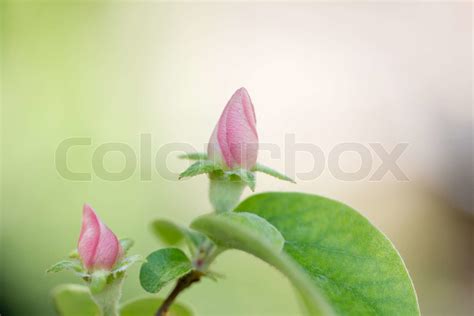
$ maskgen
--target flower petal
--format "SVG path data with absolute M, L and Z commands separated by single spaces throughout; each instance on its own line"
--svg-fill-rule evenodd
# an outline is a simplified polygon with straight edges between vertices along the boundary
M 97 246 L 99 242 L 100 234 L 100 225 L 99 220 L 93 209 L 87 204 L 84 204 L 83 208 L 83 212 L 82 225 L 78 245 L 78 249 L 79 255 L 85 267 L 88 269 L 92 268 L 94 261 Z
M 94 268 L 102 268 L 108 270 L 112 268 L 116 262 L 119 256 L 120 252 L 120 245 L 118 240 L 114 233 L 100 221 L 100 236 L 95 255 L 94 260 Z
M 224 162 L 228 168 L 242 167 L 246 169 L 251 169 L 256 163 L 258 152 L 258 137 L 256 127 L 256 120 L 253 105 L 249 95 L 245 88 L 239 88 L 232 96 L 221 115 L 217 125 L 212 134 L 208 147 L 208 154 L 209 158 L 217 162 Z
M 89 205 L 85 204 L 83 208 L 83 218 L 81 231 L 78 244 L 78 252 L 83 264 L 88 270 L 103 269 L 110 270 L 115 264 L 122 254 L 120 243 L 114 233 L 107 227 L 102 222 L 91 207 Z

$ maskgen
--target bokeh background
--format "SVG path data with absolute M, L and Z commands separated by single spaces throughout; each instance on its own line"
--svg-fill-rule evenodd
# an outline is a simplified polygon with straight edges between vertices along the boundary
M 150 234 L 149 221 L 160 216 L 185 223 L 210 209 L 205 176 L 183 181 L 167 179 L 155 169 L 155 156 L 163 145 L 180 141 L 202 151 L 227 100 L 237 87 L 246 86 L 255 104 L 260 140 L 284 148 L 285 134 L 294 134 L 297 142 L 317 144 L 327 153 L 341 142 L 381 143 L 389 152 L 397 142 L 410 145 L 397 162 L 410 181 L 398 181 L 389 173 L 380 181 L 342 181 L 334 178 L 326 168 L 319 178 L 299 181 L 296 186 L 259 175 L 257 191 L 281 190 L 310 192 L 341 200 L 359 210 L 391 238 L 405 260 L 417 290 L 423 315 L 469 315 L 473 309 L 473 279 L 472 136 L 472 2 L 401 2 L 210 3 L 167 3 L 147 1 L 1 2 L 1 28 L 2 148 L 0 314 L 5 315 L 54 315 L 49 293 L 58 283 L 79 281 L 67 272 L 46 277 L 45 270 L 75 247 L 79 235 L 82 203 L 87 202 L 94 206 L 106 223 L 121 237 L 132 237 L 137 241 L 133 251 L 145 255 L 163 245 Z M 299 315 L 297 302 L 287 281 L 271 268 L 248 255 L 235 251 L 222 255 L 214 268 L 227 276 L 217 283 L 205 280 L 180 297 L 200 315 Z M 129 170 L 133 175 L 122 181 L 106 181 L 94 174 L 91 157 L 98 145 L 116 141 L 132 147 L 140 161 Z M 55 166 L 55 153 L 59 143 L 69 137 L 90 137 L 92 145 L 76 147 L 68 153 L 69 169 L 92 174 L 92 181 L 72 181 L 61 177 Z M 183 171 L 188 162 L 176 160 L 177 152 L 158 159 L 158 170 Z M 144 294 L 137 281 L 138 267 L 133 268 L 125 285 L 124 299 Z M 125 162 L 122 154 L 111 152 L 103 159 L 107 171 L 121 171 Z M 298 173 L 312 169 L 314 162 L 307 153 L 297 152 L 294 168 Z M 284 171 L 289 157 L 273 158 L 262 152 L 259 161 Z M 341 166 L 347 171 L 359 169 L 359 157 L 348 152 L 341 157 Z M 151 134 L 151 153 L 140 152 L 141 134 Z M 375 154 L 372 172 L 381 164 Z M 151 174 L 150 180 L 141 179 L 140 173 Z

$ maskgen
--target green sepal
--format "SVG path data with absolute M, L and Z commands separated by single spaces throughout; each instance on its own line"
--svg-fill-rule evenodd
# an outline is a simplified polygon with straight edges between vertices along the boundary
M 91 291 L 92 294 L 96 294 L 101 292 L 105 287 L 107 283 L 107 279 L 111 272 L 103 270 L 99 270 L 94 272 L 90 275 L 90 280 L 89 287 Z
M 259 172 L 264 173 L 271 176 L 281 180 L 296 183 L 293 179 L 267 166 L 258 163 L 249 171 L 244 169 L 240 169 L 246 171 L 246 173 Z M 208 155 L 205 153 L 187 153 L 179 156 L 180 159 L 186 159 L 195 161 L 210 162 L 209 164 L 214 163 L 208 159 Z M 236 174 L 240 176 L 242 180 L 246 182 L 253 191 L 255 187 L 255 176 L 240 174 L 239 168 L 236 170 L 226 171 L 225 174 Z M 198 174 L 206 173 L 218 170 L 223 170 L 221 166 L 216 165 L 216 170 L 204 171 Z M 189 170 L 194 164 L 179 176 L 181 178 L 189 175 L 182 175 Z M 192 168 L 195 169 L 199 167 L 203 164 L 198 164 L 194 163 L 197 165 Z M 211 168 L 206 166 L 201 168 Z M 188 172 L 194 171 L 193 169 Z M 193 176 L 192 174 L 188 176 Z
M 255 191 L 256 181 L 256 179 L 255 174 L 251 171 L 244 169 L 234 169 L 236 170 L 225 171 L 224 175 L 230 176 L 234 175 L 239 177 L 242 181 L 246 183 L 252 191 Z
M 129 256 L 122 259 L 111 272 L 112 274 L 116 275 L 127 270 L 129 268 L 135 263 L 143 261 L 142 256 L 138 255 L 131 255 L 133 256 Z
M 68 258 L 75 259 L 79 259 L 80 261 L 80 257 L 78 251 L 78 250 L 77 248 L 73 250 L 69 253 Z
M 124 255 L 116 264 L 111 272 L 111 273 L 114 277 L 118 277 L 120 275 L 119 274 L 123 273 L 135 263 L 138 262 L 143 261 L 142 256 L 140 255 L 136 255 L 126 256 L 129 250 L 133 247 L 134 243 L 133 239 L 127 238 L 123 238 L 119 240 Z
M 209 160 L 198 160 L 190 166 L 183 172 L 179 175 L 179 179 L 181 179 L 185 177 L 193 177 L 197 175 L 218 171 L 222 171 L 222 167 L 214 162 Z
M 180 159 L 197 160 L 208 160 L 208 157 L 207 153 L 187 153 L 179 156 Z
M 66 270 L 73 271 L 81 277 L 87 279 L 93 279 L 93 273 L 89 273 L 82 263 L 79 256 L 77 249 L 75 249 L 68 255 L 69 259 L 62 260 L 53 265 L 45 271 L 48 273 L 53 273 L 60 272 Z M 141 256 L 137 255 L 131 255 L 133 256 L 124 257 L 117 263 L 114 268 L 110 273 L 116 275 L 119 273 L 123 272 L 135 263 L 141 260 Z M 133 246 L 134 242 L 132 239 L 124 238 L 119 241 L 124 252 L 125 255 L 132 246 Z
M 258 163 L 252 168 L 252 171 L 257 172 L 261 172 L 274 177 L 278 179 L 294 183 L 296 183 L 293 179 L 271 168 Z
M 125 254 L 133 247 L 134 243 L 135 242 L 131 239 L 127 238 L 124 238 L 119 240 L 121 247 L 123 250 Z
M 80 261 L 76 259 L 67 259 L 58 262 L 46 270 L 46 273 L 55 273 L 60 272 L 66 270 L 70 270 L 75 272 L 81 274 L 85 272 Z

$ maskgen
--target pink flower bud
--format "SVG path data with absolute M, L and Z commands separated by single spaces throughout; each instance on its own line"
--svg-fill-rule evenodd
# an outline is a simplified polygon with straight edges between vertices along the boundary
M 258 151 L 258 137 L 256 129 L 256 121 L 254 109 L 249 94 L 245 88 L 239 88 L 233 95 L 227 104 L 214 130 L 208 145 L 208 158 L 221 164 L 231 169 L 241 167 L 246 169 L 250 169 L 256 164 Z
M 103 224 L 90 205 L 85 204 L 83 207 L 83 216 L 82 225 L 78 245 L 78 252 L 84 266 L 89 270 L 96 270 L 100 269 L 111 270 L 122 254 L 122 250 L 119 242 L 117 238 L 111 230 Z

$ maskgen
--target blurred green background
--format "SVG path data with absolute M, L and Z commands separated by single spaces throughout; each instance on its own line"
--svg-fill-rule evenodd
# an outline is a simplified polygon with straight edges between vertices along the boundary
M 176 160 L 177 152 L 155 156 L 165 144 L 184 143 L 202 151 L 227 100 L 240 85 L 248 89 L 255 105 L 261 142 L 283 146 L 286 133 L 295 134 L 298 142 L 319 144 L 326 152 L 339 142 L 382 143 L 389 149 L 401 141 L 411 145 L 398 162 L 411 181 L 397 181 L 389 174 L 381 181 L 342 182 L 326 171 L 318 178 L 299 181 L 297 187 L 260 176 L 257 191 L 296 190 L 329 196 L 347 203 L 358 209 L 392 239 L 406 261 L 419 296 L 422 313 L 429 315 L 468 315 L 472 310 L 472 50 L 472 4 L 398 3 L 228 3 L 88 2 L 1 2 L 2 166 L 0 308 L 1 315 L 53 315 L 49 292 L 56 284 L 79 281 L 67 272 L 46 277 L 45 270 L 75 247 L 80 229 L 82 203 L 89 202 L 118 237 L 131 237 L 137 242 L 132 252 L 145 255 L 162 245 L 150 234 L 149 221 L 160 216 L 184 223 L 209 210 L 205 176 L 179 182 L 165 171 L 177 172 L 186 168 L 187 162 Z M 299 315 L 298 304 L 287 281 L 273 269 L 249 255 L 232 251 L 219 258 L 214 269 L 227 277 L 217 283 L 205 280 L 182 295 L 181 300 L 194 308 L 199 315 Z M 120 181 L 107 181 L 94 174 L 91 157 L 99 145 L 112 142 L 124 143 L 132 148 L 139 161 L 129 169 L 132 176 Z M 68 154 L 68 166 L 73 171 L 91 173 L 92 181 L 73 181 L 63 178 L 56 169 L 55 153 L 60 142 L 71 137 L 89 137 L 92 145 L 74 147 Z M 136 267 L 132 268 L 125 286 L 124 299 L 147 294 L 139 287 Z M 124 156 L 116 151 L 104 156 L 104 167 L 113 173 L 124 169 Z M 283 153 L 279 158 L 262 152 L 260 161 L 283 171 L 289 160 Z M 294 169 L 299 173 L 312 168 L 312 158 L 297 152 Z M 341 161 L 345 169 L 358 170 L 358 157 L 346 156 Z M 140 149 L 141 134 L 151 134 L 150 154 Z M 151 174 L 149 181 L 140 174 Z

